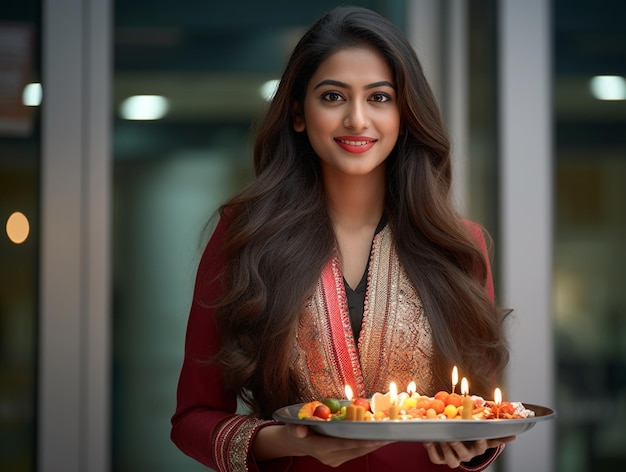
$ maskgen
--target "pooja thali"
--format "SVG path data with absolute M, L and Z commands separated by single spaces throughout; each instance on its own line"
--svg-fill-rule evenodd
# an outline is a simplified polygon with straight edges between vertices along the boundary
M 466 420 L 459 419 L 405 420 L 366 421 L 330 421 L 310 419 L 298 420 L 298 412 L 302 404 L 291 405 L 276 410 L 273 416 L 275 420 L 287 423 L 307 425 L 320 434 L 333 437 L 352 439 L 402 441 L 434 441 L 438 442 L 489 439 L 518 435 L 533 428 L 537 422 L 549 420 L 556 417 L 556 412 L 549 408 L 538 405 L 524 403 L 525 407 L 533 411 L 535 415 L 527 418 L 513 419 Z

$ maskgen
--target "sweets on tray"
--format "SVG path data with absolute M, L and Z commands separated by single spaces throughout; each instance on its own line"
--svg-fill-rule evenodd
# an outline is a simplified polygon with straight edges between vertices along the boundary
M 298 413 L 298 418 L 302 419 L 326 421 L 378 421 L 437 420 L 453 420 L 458 419 L 477 420 L 518 419 L 532 417 L 536 414 L 524 406 L 521 402 L 491 401 L 475 395 L 463 395 L 441 391 L 433 397 L 403 392 L 397 395 L 375 393 L 369 400 L 358 398 L 348 402 L 330 398 L 319 401 L 308 402 L 302 405 Z M 471 407 L 471 414 L 467 411 Z

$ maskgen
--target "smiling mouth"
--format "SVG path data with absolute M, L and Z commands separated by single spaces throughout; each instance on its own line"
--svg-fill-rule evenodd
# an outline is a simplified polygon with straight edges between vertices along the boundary
M 378 141 L 378 139 L 368 137 L 364 136 L 342 136 L 340 137 L 336 137 L 334 138 L 339 147 L 345 151 L 352 154 L 362 154 L 368 151 L 373 148 Z
M 374 142 L 377 140 L 354 140 L 336 139 L 336 141 L 342 144 L 344 144 L 352 146 L 363 146 Z

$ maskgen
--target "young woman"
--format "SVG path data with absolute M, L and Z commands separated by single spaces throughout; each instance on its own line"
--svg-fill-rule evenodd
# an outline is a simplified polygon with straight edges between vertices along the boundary
M 451 175 L 448 140 L 436 104 L 415 53 L 401 32 L 378 14 L 361 8 L 347 7 L 335 9 L 315 23 L 295 47 L 257 138 L 254 153 L 256 181 L 221 207 L 221 217 L 199 265 L 171 436 L 180 449 L 200 462 L 221 471 L 258 470 L 320 471 L 332 467 L 339 471 L 437 470 L 460 466 L 466 470 L 482 470 L 498 455 L 507 439 L 443 443 L 394 443 L 340 439 L 321 436 L 304 427 L 272 421 L 271 415 L 278 407 L 328 397 L 343 398 L 346 383 L 361 397 L 387 391 L 391 380 L 403 386 L 414 380 L 420 393 L 429 395 L 448 388 L 453 364 L 472 380 L 472 393 L 490 396 L 496 375 L 508 359 L 494 296 L 485 239 L 479 226 L 457 215 L 450 200 Z M 239 398 L 249 407 L 251 414 L 236 414 Z

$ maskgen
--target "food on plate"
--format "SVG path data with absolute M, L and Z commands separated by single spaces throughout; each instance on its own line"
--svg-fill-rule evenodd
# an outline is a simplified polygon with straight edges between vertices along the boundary
M 395 400 L 398 410 L 397 421 L 416 420 L 448 420 L 461 419 L 463 410 L 463 396 L 455 393 L 448 394 L 442 391 L 431 397 L 415 394 L 400 393 Z M 304 403 L 298 413 L 298 419 L 327 421 L 334 420 L 346 420 L 346 408 L 351 405 L 362 406 L 365 410 L 362 421 L 391 421 L 389 412 L 393 402 L 388 394 L 375 393 L 369 401 L 362 398 L 347 402 L 327 397 L 323 402 L 315 401 Z M 534 411 L 528 409 L 520 402 L 512 402 L 504 401 L 497 403 L 475 395 L 471 395 L 472 414 L 468 419 L 478 420 L 517 419 L 535 417 Z

